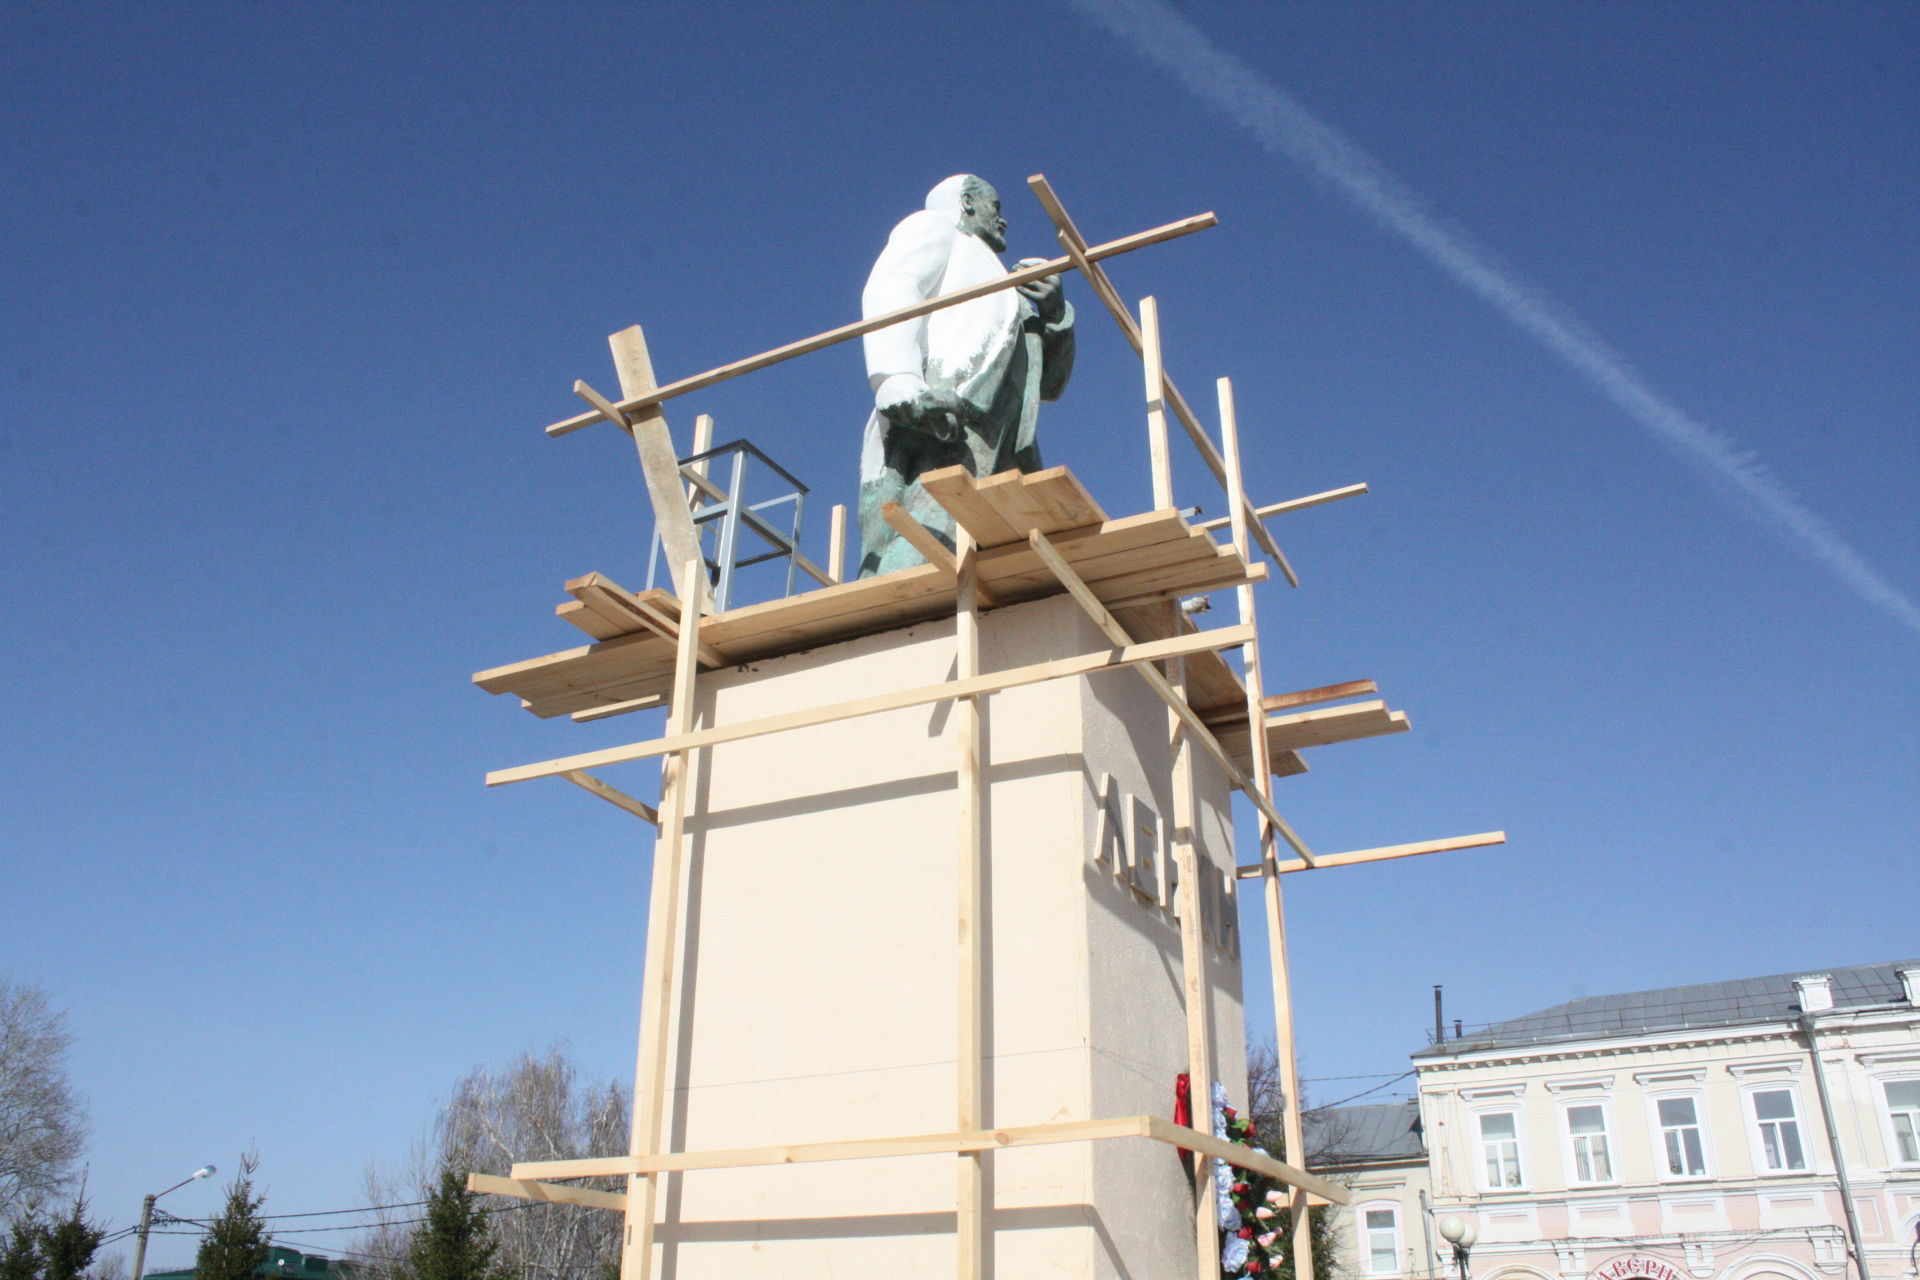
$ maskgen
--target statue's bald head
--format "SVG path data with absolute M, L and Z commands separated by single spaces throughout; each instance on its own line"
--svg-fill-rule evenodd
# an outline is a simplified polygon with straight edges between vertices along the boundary
M 958 174 L 945 179 L 930 192 L 926 204 L 927 209 L 950 219 L 961 232 L 978 237 L 996 252 L 1004 252 L 1006 223 L 1000 212 L 1000 202 L 995 188 L 983 179 L 971 174 Z

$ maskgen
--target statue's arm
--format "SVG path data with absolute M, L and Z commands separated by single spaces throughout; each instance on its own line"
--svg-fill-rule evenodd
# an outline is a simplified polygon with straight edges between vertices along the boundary
M 933 297 L 945 270 L 957 229 L 929 211 L 919 211 L 897 225 L 871 271 L 862 295 L 862 317 L 867 320 Z M 920 380 L 924 372 L 924 339 L 927 317 L 918 317 L 863 336 L 870 386 L 877 391 L 891 379 L 907 376 Z M 910 393 L 918 389 L 898 381 L 892 389 Z

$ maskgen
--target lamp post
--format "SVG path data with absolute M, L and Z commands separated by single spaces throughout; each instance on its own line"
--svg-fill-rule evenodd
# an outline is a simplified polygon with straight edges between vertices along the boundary
M 137 1235 L 136 1249 L 132 1266 L 132 1280 L 142 1280 L 145 1256 L 155 1203 L 159 1198 L 193 1181 L 208 1177 L 218 1171 L 210 1164 L 197 1170 L 187 1178 L 159 1192 L 145 1196 Z
M 1454 1259 L 1459 1272 L 1460 1280 L 1469 1280 L 1469 1257 L 1471 1246 L 1477 1241 L 1477 1230 L 1472 1222 L 1450 1214 L 1438 1223 L 1439 1234 L 1451 1245 Z

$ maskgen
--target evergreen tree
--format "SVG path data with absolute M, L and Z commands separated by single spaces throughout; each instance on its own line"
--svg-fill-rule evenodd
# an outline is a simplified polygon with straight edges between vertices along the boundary
M 39 1280 L 42 1263 L 41 1241 L 42 1231 L 39 1222 L 24 1216 L 12 1223 L 0 1248 L 0 1280 Z
M 257 1155 L 248 1154 L 241 1157 L 239 1170 L 227 1189 L 227 1201 L 222 1213 L 210 1226 L 196 1257 L 196 1280 L 251 1280 L 257 1270 L 268 1261 L 270 1236 L 259 1213 L 265 1197 L 254 1195 L 252 1175 L 258 1164 Z
M 505 1280 L 506 1272 L 496 1264 L 497 1244 L 491 1237 L 486 1214 L 476 1206 L 476 1194 L 466 1189 L 464 1177 L 450 1165 L 444 1166 L 427 1204 L 426 1223 L 415 1236 L 408 1255 L 413 1280 Z
M 68 1215 L 52 1225 L 39 1227 L 43 1280 L 80 1280 L 91 1263 L 105 1232 L 86 1218 L 86 1199 L 84 1193 L 76 1197 Z

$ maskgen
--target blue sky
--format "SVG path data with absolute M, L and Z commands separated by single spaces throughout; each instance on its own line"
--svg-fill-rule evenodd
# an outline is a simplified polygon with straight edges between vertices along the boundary
M 649 723 L 540 724 L 467 685 L 471 671 L 573 643 L 550 612 L 563 579 L 594 569 L 631 584 L 644 577 L 645 503 L 625 442 L 605 431 L 547 440 L 576 376 L 611 388 L 604 334 L 643 322 L 663 377 L 691 372 L 853 319 L 864 274 L 889 227 L 949 172 L 980 171 L 1006 194 L 1012 257 L 1053 252 L 1022 178 L 1044 170 L 1096 240 L 1213 208 L 1221 227 L 1111 264 L 1125 295 L 1160 297 L 1171 369 L 1198 403 L 1219 374 L 1235 378 L 1255 497 L 1268 501 L 1365 480 L 1373 493 L 1278 524 L 1304 586 L 1263 592 L 1271 689 L 1375 677 L 1414 733 L 1324 750 L 1279 796 L 1296 827 L 1327 851 L 1506 827 L 1510 846 L 1288 879 L 1303 1062 L 1310 1078 L 1399 1071 L 1430 1021 L 1430 984 L 1446 983 L 1450 1014 L 1486 1022 L 1585 994 L 1912 956 L 1919 639 L 1433 261 L 1114 31 L 1116 8 L 1085 0 L 1037 5 L 9 5 L 0 42 L 0 653 L 0 972 L 44 986 L 72 1018 L 75 1080 L 92 1105 L 95 1208 L 124 1226 L 144 1193 L 257 1144 L 272 1211 L 351 1205 L 363 1164 L 397 1158 L 465 1070 L 562 1039 L 595 1076 L 630 1071 L 648 847 L 630 818 L 556 783 L 482 791 L 485 769 L 644 736 Z M 1905 5 L 1189 3 L 1178 12 L 1261 83 L 1290 95 L 1416 193 L 1426 213 L 1576 317 L 1668 404 L 1733 440 L 1908 600 L 1920 591 L 1920 399 L 1915 389 L 1920 11 Z M 828 501 L 851 500 L 865 383 L 852 345 L 681 401 L 774 453 Z M 1043 421 L 1044 445 L 1116 513 L 1148 505 L 1136 363 L 1083 287 L 1067 282 L 1084 320 L 1075 386 Z M 175 1213 L 211 1211 L 216 1192 L 197 1186 L 168 1199 Z M 151 1262 L 184 1262 L 191 1242 L 165 1237 Z M 1182 498 L 1214 501 L 1191 467 Z M 1326 1079 L 1321 1101 L 1368 1085 Z

